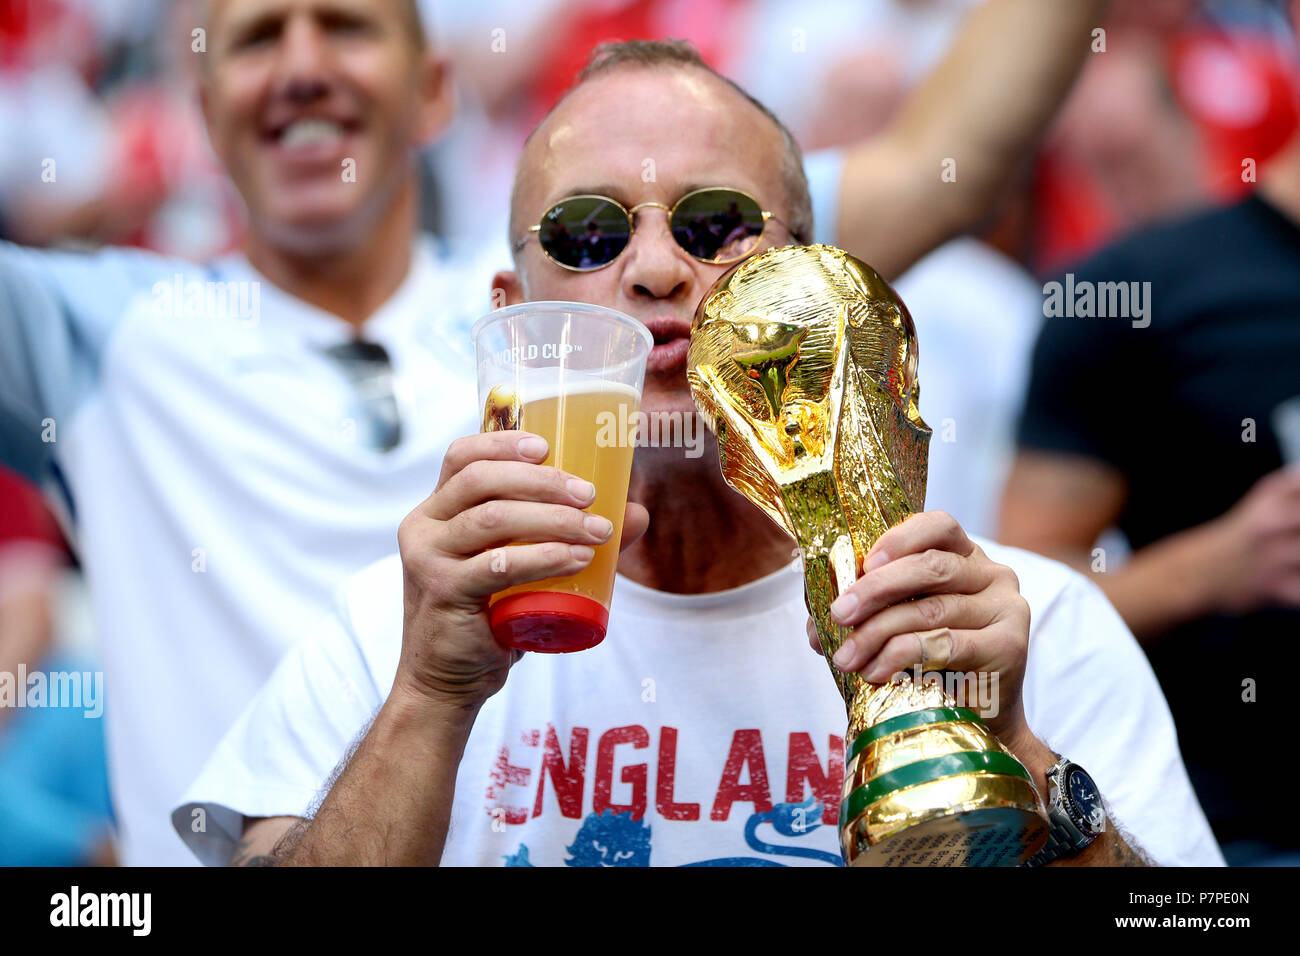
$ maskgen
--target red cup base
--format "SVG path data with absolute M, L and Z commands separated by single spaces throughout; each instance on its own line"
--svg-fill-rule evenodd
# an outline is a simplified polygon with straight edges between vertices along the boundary
M 597 601 L 571 593 L 539 591 L 511 595 L 492 605 L 489 612 L 490 625 L 495 639 L 504 646 L 541 653 L 564 653 L 587 649 L 600 643 L 605 637 L 608 615 L 607 609 Z

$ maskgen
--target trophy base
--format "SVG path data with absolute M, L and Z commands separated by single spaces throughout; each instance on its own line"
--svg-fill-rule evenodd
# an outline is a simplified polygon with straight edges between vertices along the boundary
M 942 705 L 908 710 L 869 724 L 872 705 L 916 706 L 919 696 L 938 691 L 907 685 L 866 687 L 854 699 L 851 706 L 850 747 L 840 811 L 841 852 L 847 866 L 1015 866 L 1039 851 L 1047 839 L 1048 824 L 1037 788 L 1028 771 L 997 739 L 976 713 L 943 700 Z
M 867 845 L 849 859 L 850 866 L 953 867 L 1015 866 L 1025 861 L 1042 846 L 1046 828 L 1038 812 L 1012 807 L 999 807 L 945 815 L 910 827 L 873 845 Z

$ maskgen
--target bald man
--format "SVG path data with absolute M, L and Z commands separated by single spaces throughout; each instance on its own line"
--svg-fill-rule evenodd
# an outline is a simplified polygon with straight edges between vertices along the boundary
M 539 865 L 767 865 L 838 862 L 835 823 L 844 758 L 843 705 L 820 660 L 800 646 L 806 625 L 801 578 L 789 538 L 721 480 L 715 444 L 696 457 L 677 447 L 637 448 L 608 634 L 599 647 L 569 655 L 520 655 L 494 642 L 485 613 L 490 596 L 504 587 L 577 572 L 612 534 L 611 522 L 586 512 L 595 490 L 586 482 L 543 465 L 547 442 L 521 431 L 468 435 L 451 446 L 434 492 L 402 522 L 399 551 L 349 581 L 338 612 L 292 650 L 217 749 L 172 819 L 200 859 L 213 863 Z M 1179 759 L 1169 712 L 1136 643 L 1096 588 L 1060 564 L 972 539 L 943 512 L 927 512 L 891 529 L 874 547 L 861 578 L 833 609 L 855 631 L 835 665 L 878 681 L 919 664 L 982 676 L 991 694 L 981 707 L 988 725 L 1023 762 L 1057 815 L 1062 789 L 1091 801 L 1090 833 L 1058 844 L 1040 862 L 1082 865 L 1141 864 L 1143 846 L 1161 863 L 1221 863 Z M 508 303 L 569 298 L 618 308 L 643 322 L 655 337 L 641 408 L 653 419 L 698 424 L 684 371 L 690 318 L 699 299 L 728 266 L 700 258 L 668 228 L 669 209 L 701 186 L 751 197 L 770 213 L 748 252 L 804 240 L 812 219 L 796 146 L 770 114 L 678 43 L 633 43 L 607 50 L 531 137 L 520 160 L 511 221 L 516 267 L 495 280 Z M 571 197 L 595 193 L 637 212 L 630 241 L 573 261 L 530 228 Z M 203 834 L 186 832 L 196 813 L 210 822 Z M 656 161 L 651 182 L 640 176 L 646 156 Z

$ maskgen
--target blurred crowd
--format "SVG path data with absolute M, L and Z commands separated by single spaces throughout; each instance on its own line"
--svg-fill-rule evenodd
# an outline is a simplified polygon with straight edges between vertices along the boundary
M 1264 168 L 1292 142 L 1300 119 L 1300 57 L 1287 3 L 1270 0 L 1116 0 L 1094 55 L 1036 151 L 977 235 L 953 241 L 897 279 L 921 336 L 922 416 L 934 427 L 929 504 L 952 511 L 969 531 L 1063 556 L 1066 549 L 1023 529 L 1031 519 L 1015 511 L 999 526 L 1002 493 L 1014 458 L 1017 422 L 1034 373 L 1034 344 L 1043 321 L 1042 283 L 1144 226 L 1239 202 L 1254 190 Z M 938 62 L 976 0 L 485 0 L 472 4 L 421 0 L 426 26 L 451 62 L 458 112 L 448 129 L 421 157 L 420 223 L 443 244 L 466 257 L 469 314 L 490 309 L 488 278 L 510 262 L 506 230 L 515 162 L 526 135 L 563 93 L 596 44 L 612 39 L 682 37 L 785 121 L 807 155 L 852 146 L 885 128 L 915 84 Z M 0 238 L 26 246 L 74 249 L 125 245 L 201 262 L 238 249 L 245 231 L 244 210 L 208 143 L 198 103 L 194 56 L 204 41 L 192 0 L 0 0 Z M 102 723 L 47 711 L 0 710 L 0 864 L 110 862 L 113 857 Z M 75 546 L 60 534 L 73 523 L 57 493 L 0 470 L 0 673 L 39 667 L 93 672 L 98 668 Z M 1134 543 L 1119 511 L 1088 533 L 1114 567 L 1172 527 Z M 1276 426 L 1284 460 L 1297 461 L 1285 435 L 1293 424 Z M 1196 779 L 1203 802 L 1218 798 L 1217 784 Z M 1197 726 L 1174 709 L 1184 738 Z M 1274 597 L 1275 604 L 1300 605 L 1300 596 Z
M 449 131 L 428 151 L 423 217 L 426 229 L 451 241 L 504 244 L 503 228 L 515 158 L 526 134 L 562 93 L 596 44 L 613 38 L 686 38 L 715 66 L 772 109 L 808 151 L 847 145 L 882 130 L 916 80 L 939 59 L 973 0 L 830 0 L 794 5 L 774 0 L 552 0 L 523 4 L 500 0 L 465 5 L 421 0 L 426 24 L 453 64 L 459 110 Z M 0 12 L 0 222 L 0 235 L 25 244 L 124 244 L 198 259 L 235 248 L 241 236 L 240 208 L 206 142 L 194 84 L 193 0 L 7 0 Z M 1242 156 L 1263 164 L 1286 143 L 1297 123 L 1294 41 L 1283 4 L 1269 0 L 1133 0 L 1118 3 L 1106 27 L 1106 56 L 1093 57 L 1034 161 L 984 237 L 1034 274 L 1080 259 L 1112 237 L 1154 219 L 1241 195 L 1251 187 L 1242 174 Z M 17 172 L 56 154 L 60 189 L 33 190 Z

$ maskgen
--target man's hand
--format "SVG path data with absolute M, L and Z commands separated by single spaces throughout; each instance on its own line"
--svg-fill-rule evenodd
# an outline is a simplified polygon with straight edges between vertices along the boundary
M 854 628 L 833 661 L 842 671 L 859 672 L 868 680 L 879 683 L 920 663 L 924 670 L 950 670 L 997 674 L 998 714 L 985 718 L 990 728 L 1013 752 L 1035 739 L 1026 724 L 1021 695 L 1027 657 L 1030 614 L 1013 570 L 990 560 L 950 515 L 937 511 L 915 515 L 883 534 L 864 558 L 863 575 L 831 605 L 836 622 Z M 818 649 L 814 634 L 809 641 Z
M 503 686 L 509 667 L 523 654 L 498 645 L 490 632 L 487 611 L 490 596 L 506 587 L 579 572 L 591 562 L 596 547 L 612 535 L 611 521 L 581 510 L 592 503 L 596 492 L 591 483 L 541 463 L 548 453 L 546 440 L 523 431 L 498 431 L 463 437 L 449 446 L 435 492 L 402 521 L 398 536 L 405 577 L 405 615 L 402 652 L 394 688 L 473 710 Z M 649 518 L 642 505 L 628 504 L 624 520 L 623 547 L 643 534 Z
M 945 512 L 928 512 L 911 517 L 882 535 L 865 557 L 862 576 L 832 604 L 832 615 L 839 624 L 854 628 L 836 656 L 835 664 L 846 672 L 861 672 L 868 681 L 881 682 L 920 663 L 924 670 L 956 670 L 998 675 L 998 714 L 983 716 L 987 725 L 1028 770 L 1045 799 L 1048 792 L 1046 772 L 1056 762 L 1055 754 L 1027 726 L 1021 692 L 1027 662 L 1030 608 L 1019 592 L 1019 582 L 1012 569 L 994 562 L 967 536 L 957 521 Z M 1069 866 L 1146 865 L 1110 820 L 1105 831 L 1087 850 L 1056 863 Z M 810 622 L 808 639 L 815 650 L 821 650 Z
M 582 510 L 593 502 L 596 490 L 587 482 L 541 463 L 547 456 L 547 442 L 523 431 L 500 431 L 460 438 L 449 447 L 435 492 L 403 520 L 398 534 L 404 574 L 405 608 L 402 649 L 391 693 L 327 783 L 328 792 L 313 818 L 288 827 L 284 819 L 264 821 L 236 857 L 270 853 L 277 863 L 293 865 L 433 865 L 442 858 L 460 762 L 481 703 L 503 686 L 510 666 L 523 654 L 496 644 L 486 614 L 490 595 L 509 586 L 577 572 L 591 562 L 595 546 L 611 538 L 611 522 Z M 624 516 L 624 545 L 644 533 L 649 517 L 641 505 L 628 505 Z
M 1215 610 L 1241 614 L 1267 606 L 1300 606 L 1300 467 L 1287 467 L 1264 476 L 1225 516 L 1205 527 L 1208 561 L 1206 583 Z

